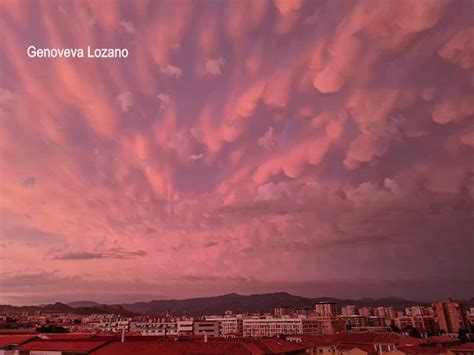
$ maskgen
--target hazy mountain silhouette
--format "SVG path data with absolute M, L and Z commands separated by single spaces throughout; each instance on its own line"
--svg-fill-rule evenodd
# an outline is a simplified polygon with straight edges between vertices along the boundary
M 137 314 L 129 310 L 124 309 L 121 305 L 112 305 L 100 304 L 90 307 L 73 307 L 67 304 L 56 302 L 57 303 L 37 306 L 22 306 L 0 305 L 0 313 L 5 314 L 12 314 L 26 312 L 35 312 L 39 311 L 47 313 L 71 313 L 87 315 L 94 314 L 119 314 L 126 317 L 131 317 L 137 315 Z
M 186 315 L 195 316 L 221 314 L 229 310 L 235 313 L 260 313 L 271 312 L 275 307 L 286 306 L 293 309 L 302 308 L 309 308 L 313 309 L 315 304 L 319 302 L 336 302 L 338 307 L 349 305 L 354 305 L 359 308 L 364 307 L 387 307 L 391 306 L 398 310 L 402 310 L 406 307 L 417 305 L 430 305 L 426 302 L 412 301 L 401 298 L 391 297 L 375 299 L 371 298 L 363 298 L 358 300 L 333 298 L 329 297 L 310 298 L 293 295 L 285 292 L 245 295 L 233 293 L 218 296 L 183 299 L 154 300 L 147 302 L 140 302 L 117 305 L 100 304 L 93 301 L 79 301 L 66 303 L 59 303 L 37 306 L 20 306 L 0 305 L 0 313 L 19 313 L 25 311 L 35 311 L 39 310 L 51 313 L 66 313 L 89 314 L 97 313 L 106 314 L 120 314 L 125 317 L 129 317 L 140 314 L 161 315 L 168 311 L 175 315 Z M 474 298 L 461 302 L 467 307 L 474 307 Z
M 286 306 L 292 308 L 314 308 L 315 303 L 320 302 L 336 302 L 339 307 L 347 305 L 354 305 L 358 307 L 377 307 L 382 306 L 386 307 L 391 306 L 398 309 L 402 309 L 414 305 L 423 305 L 427 303 L 406 300 L 399 298 L 384 298 L 378 299 L 366 298 L 358 300 L 343 300 L 335 298 L 326 297 L 318 298 L 309 298 L 293 295 L 283 292 L 247 295 L 241 295 L 234 293 L 211 297 L 194 298 L 179 300 L 175 299 L 165 300 L 154 300 L 147 302 L 140 302 L 127 304 L 123 304 L 124 308 L 131 311 L 142 314 L 162 314 L 168 310 L 177 315 L 188 315 L 197 316 L 201 315 L 222 314 L 227 310 L 231 310 L 235 313 L 246 313 L 271 312 L 275 307 L 282 306 Z
M 73 301 L 75 302 L 71 302 L 67 303 L 68 306 L 76 308 L 77 307 L 92 307 L 99 306 L 102 304 L 92 301 Z

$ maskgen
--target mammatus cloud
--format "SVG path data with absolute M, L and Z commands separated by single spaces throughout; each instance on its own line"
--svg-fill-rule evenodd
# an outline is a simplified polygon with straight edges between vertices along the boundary
M 181 78 L 182 74 L 182 70 L 179 67 L 171 65 L 172 64 L 167 64 L 167 65 L 161 68 L 160 71 L 161 73 L 166 75 L 170 77 L 175 77 L 173 78 L 177 79 Z
M 121 108 L 124 112 L 127 112 L 133 107 L 134 103 L 133 96 L 131 92 L 125 92 L 123 93 L 122 93 L 117 96 L 117 100 Z
M 2 81 L 0 93 L 0 281 L 4 302 L 31 302 L 74 298 L 78 294 L 111 302 L 159 297 L 186 297 L 232 292 L 248 293 L 281 290 L 312 296 L 364 297 L 399 296 L 421 299 L 472 297 L 474 187 L 472 158 L 474 145 L 473 1 L 409 0 L 361 1 L 230 1 L 218 7 L 206 2 L 197 7 L 188 1 L 120 4 L 114 1 L 73 4 L 64 2 L 0 3 Z M 88 46 L 126 47 L 131 55 L 121 60 L 47 60 L 27 58 L 25 48 L 32 43 L 45 47 Z M 29 20 L 33 14 L 41 14 L 33 24 Z
M 164 94 L 160 93 L 162 94 L 158 94 L 157 97 L 161 103 L 160 105 L 160 109 L 163 110 L 164 110 L 169 107 L 170 103 L 171 103 L 171 99 L 170 95 Z
M 120 24 L 125 32 L 132 35 L 136 33 L 136 30 L 133 23 L 129 21 L 121 21 Z
M 225 62 L 223 58 L 221 57 L 217 57 L 219 58 L 207 58 L 206 61 L 206 72 L 212 75 L 221 75 L 222 72 L 224 67 Z
M 278 145 L 278 138 L 273 128 L 273 127 L 270 126 L 263 136 L 258 139 L 258 144 L 268 150 L 274 148 Z

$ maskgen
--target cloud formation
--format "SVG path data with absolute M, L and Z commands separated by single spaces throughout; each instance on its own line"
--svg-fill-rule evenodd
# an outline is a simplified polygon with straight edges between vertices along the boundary
M 171 65 L 172 64 L 167 64 L 167 65 L 161 68 L 160 71 L 161 73 L 166 75 L 170 77 L 174 77 L 175 79 L 179 79 L 182 75 L 182 71 L 179 67 Z
M 427 299 L 441 297 L 472 297 L 474 206 L 474 109 L 473 2 L 436 0 L 338 1 L 230 1 L 218 6 L 208 1 L 197 7 L 187 1 L 120 4 L 116 2 L 5 2 L 0 4 L 1 61 L 0 105 L 0 303 L 71 299 L 76 294 L 109 301 L 119 293 L 128 301 L 157 297 L 185 297 L 237 291 L 244 293 L 283 290 L 311 296 L 398 296 Z M 109 60 L 49 59 L 28 58 L 25 51 L 29 44 L 44 47 L 127 47 L 129 58 Z
M 223 58 L 221 57 L 217 57 L 219 58 L 207 58 L 206 61 L 206 72 L 212 75 L 221 75 L 225 62 Z

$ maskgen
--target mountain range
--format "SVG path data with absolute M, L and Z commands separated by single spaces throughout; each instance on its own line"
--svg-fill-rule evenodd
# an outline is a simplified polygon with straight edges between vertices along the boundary
M 309 298 L 293 295 L 283 292 L 247 295 L 242 295 L 234 293 L 211 297 L 194 298 L 179 300 L 174 299 L 168 300 L 155 300 L 148 302 L 141 302 L 121 305 L 126 309 L 141 314 L 161 314 L 169 310 L 174 314 L 179 315 L 187 315 L 196 316 L 208 314 L 223 314 L 226 310 L 231 310 L 235 313 L 260 313 L 271 312 L 275 307 L 284 306 L 292 308 L 314 308 L 315 304 L 319 302 L 336 302 L 339 307 L 347 305 L 355 305 L 358 307 L 363 307 L 368 306 L 372 307 L 387 306 L 392 306 L 397 309 L 402 309 L 414 305 L 424 305 L 427 303 L 421 302 L 410 301 L 398 298 L 384 298 L 378 299 L 366 298 L 357 300 L 341 299 L 325 297 L 323 298 Z
M 0 305 L 0 314 L 17 314 L 25 312 L 32 313 L 39 311 L 47 313 L 72 313 L 85 315 L 96 314 L 119 314 L 126 317 L 131 317 L 139 315 L 126 309 L 120 305 L 114 305 L 100 304 L 93 302 L 89 302 L 89 306 L 73 306 L 59 302 L 56 303 L 36 306 L 22 306 Z M 70 302 L 73 304 L 76 302 Z M 95 305 L 90 306 L 93 303 Z
M 294 309 L 299 308 L 313 308 L 317 302 L 336 302 L 339 307 L 354 305 L 359 308 L 364 307 L 386 307 L 391 306 L 398 310 L 402 310 L 406 307 L 417 305 L 429 305 L 429 303 L 414 301 L 393 297 L 375 299 L 371 298 L 364 298 L 356 300 L 325 297 L 319 298 L 308 298 L 294 295 L 284 292 L 244 295 L 233 293 L 218 296 L 184 299 L 154 300 L 147 302 L 140 302 L 117 305 L 100 304 L 92 301 L 77 301 L 66 304 L 57 302 L 52 304 L 37 306 L 20 306 L 0 305 L 0 313 L 13 313 L 41 311 L 53 313 L 67 313 L 90 314 L 94 313 L 109 314 L 113 313 L 128 317 L 141 314 L 160 315 L 168 311 L 175 315 L 185 315 L 196 316 L 222 314 L 228 310 L 238 313 L 260 313 L 271 312 L 275 307 L 286 306 Z M 474 307 L 474 297 L 469 300 L 460 302 L 467 307 Z

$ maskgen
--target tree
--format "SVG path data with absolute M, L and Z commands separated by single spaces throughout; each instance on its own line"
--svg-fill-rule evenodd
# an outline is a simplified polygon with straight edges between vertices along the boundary
M 69 331 L 65 328 L 60 326 L 52 325 L 44 326 L 43 324 L 43 326 L 36 328 L 37 332 L 42 333 L 66 333 Z
M 411 328 L 409 332 L 409 336 L 416 338 L 422 338 L 422 336 L 418 329 L 416 328 Z
M 395 332 L 399 333 L 401 330 L 398 326 L 394 325 L 391 325 L 391 328 L 393 332 Z
M 458 338 L 458 339 L 464 343 L 466 343 L 470 341 L 468 334 L 468 331 L 465 329 L 461 329 L 463 328 L 459 329 Z

